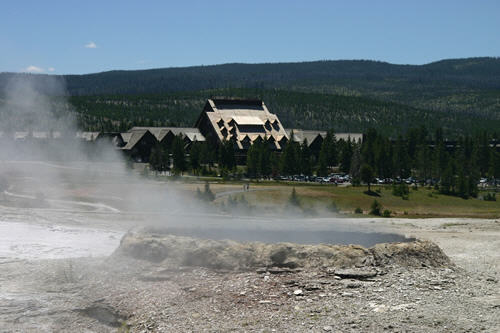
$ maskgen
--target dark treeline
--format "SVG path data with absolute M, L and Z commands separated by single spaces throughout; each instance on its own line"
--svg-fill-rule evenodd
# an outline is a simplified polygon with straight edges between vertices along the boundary
M 223 143 L 215 149 L 206 142 L 193 142 L 190 146 L 187 152 L 184 141 L 181 135 L 175 137 L 170 146 L 166 146 L 159 144 L 152 148 L 149 162 L 151 169 L 162 172 L 168 170 L 173 171 L 176 175 L 188 171 L 195 175 L 216 175 L 218 170 L 223 175 L 227 174 L 231 171 L 236 169 L 236 159 L 233 146 L 233 142 L 229 141 Z
M 382 179 L 403 179 L 412 177 L 416 184 L 435 185 L 441 193 L 456 195 L 466 198 L 470 196 L 477 197 L 477 185 L 481 177 L 489 179 L 495 183 L 500 177 L 500 154 L 497 149 L 498 139 L 496 134 L 489 135 L 485 131 L 473 136 L 463 136 L 452 142 L 445 141 L 442 130 L 438 129 L 432 135 L 423 127 L 416 129 L 411 129 L 404 137 L 400 135 L 396 140 L 391 140 L 372 129 L 365 134 L 363 143 L 359 149 L 362 165 L 361 170 L 366 169 L 375 177 Z M 370 175 L 364 178 L 370 179 Z
M 387 183 L 400 183 L 404 180 L 419 185 L 433 186 L 443 194 L 456 195 L 465 198 L 477 196 L 479 178 L 484 178 L 495 184 L 500 178 L 500 153 L 497 149 L 498 136 L 484 132 L 474 136 L 463 136 L 452 142 L 445 140 L 441 128 L 431 134 L 425 127 L 412 128 L 405 134 L 392 139 L 371 128 L 366 132 L 362 143 L 342 140 L 337 140 L 333 131 L 329 132 L 318 151 L 312 151 L 306 141 L 301 143 L 291 140 L 281 153 L 273 152 L 266 140 L 258 141 L 249 148 L 246 158 L 246 176 L 253 178 L 269 178 L 279 176 L 299 175 L 306 176 L 326 176 L 335 171 L 350 175 L 353 184 L 372 183 L 377 178 Z M 233 142 L 227 141 L 215 151 L 209 147 L 207 143 L 194 143 L 189 152 L 189 159 L 183 148 L 182 139 L 178 138 L 172 145 L 171 153 L 174 171 L 179 172 L 191 170 L 195 174 L 215 174 L 217 164 L 219 172 L 224 175 L 237 173 Z M 153 169 L 160 170 L 162 165 L 161 158 L 151 156 L 151 165 Z M 405 196 L 405 189 L 401 188 L 401 195 Z M 158 152 L 153 150 L 152 155 Z

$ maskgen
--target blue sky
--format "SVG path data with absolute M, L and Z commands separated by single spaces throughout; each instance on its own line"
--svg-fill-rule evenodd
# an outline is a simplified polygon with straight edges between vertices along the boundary
M 237 62 L 253 63 L 306 61 L 330 59 L 370 59 L 402 64 L 422 64 L 442 59 L 478 56 L 500 56 L 500 0 L 481 0 L 473 1 L 457 0 L 381 1 L 293 1 L 256 1 L 193 1 L 189 0 L 177 1 L 72 1 L 27 1 L 17 0 L 2 2 L 0 13 L 0 71 L 25 71 L 64 74 L 82 74 L 117 69 L 134 69 L 204 65 Z

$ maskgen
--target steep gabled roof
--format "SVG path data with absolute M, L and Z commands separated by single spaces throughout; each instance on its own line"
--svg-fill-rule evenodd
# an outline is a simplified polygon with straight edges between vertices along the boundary
M 124 133 L 120 133 L 121 137 L 122 137 L 123 141 L 125 144 L 129 142 L 132 136 L 132 133 L 130 132 L 126 132 Z
M 196 124 L 198 127 L 203 115 L 207 117 L 209 122 L 220 141 L 226 140 L 231 132 L 231 137 L 236 138 L 237 146 L 240 147 L 239 143 L 247 134 L 253 143 L 257 138 L 272 137 L 276 139 L 287 135 L 277 116 L 269 112 L 262 100 L 230 99 L 209 99 L 206 103 L 203 112 L 200 116 Z
M 148 133 L 153 134 L 146 129 L 137 129 L 135 130 L 130 132 L 130 137 L 127 142 L 125 146 L 120 149 L 124 150 L 130 150 Z
M 160 143 L 169 132 L 176 136 L 180 134 L 184 137 L 188 137 L 192 141 L 205 141 L 205 137 L 201 133 L 198 128 L 169 127 L 133 127 L 129 132 L 148 130 L 152 134 L 153 134 Z
M 306 138 L 309 145 L 316 140 L 319 136 L 323 138 L 326 137 L 327 132 L 325 131 L 306 130 L 298 129 L 287 129 L 286 131 L 289 137 L 291 137 L 291 134 L 293 130 L 294 140 L 296 142 L 302 143 Z

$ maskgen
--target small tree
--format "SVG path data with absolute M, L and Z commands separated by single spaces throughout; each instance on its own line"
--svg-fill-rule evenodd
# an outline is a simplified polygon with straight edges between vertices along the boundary
M 383 208 L 381 204 L 376 200 L 375 199 L 371 205 L 371 207 L 370 214 L 378 216 L 381 216 L 382 214 L 382 210 Z
M 339 210 L 337 205 L 335 201 L 332 201 L 328 207 L 328 210 L 334 213 L 339 213 Z
M 205 198 L 207 201 L 211 201 L 215 200 L 215 194 L 211 191 L 210 186 L 208 182 L 209 181 L 205 182 L 204 190 L 204 194 Z
M 361 175 L 361 180 L 366 183 L 367 183 L 368 187 L 368 192 L 371 192 L 371 186 L 370 188 L 371 182 L 372 182 L 374 177 L 374 173 L 373 169 L 370 165 L 366 164 L 363 164 L 360 171 Z
M 393 195 L 402 197 L 404 199 L 409 199 L 409 188 L 407 184 L 403 182 L 402 181 L 399 185 L 393 184 L 393 188 L 392 193 Z
M 210 201 L 210 202 L 215 200 L 215 194 L 211 191 L 210 186 L 208 182 L 205 182 L 204 188 L 204 192 L 201 192 L 198 187 L 197 190 L 197 195 L 198 199 L 205 201 Z
M 296 192 L 295 187 L 293 187 L 292 192 L 288 200 L 288 204 L 291 206 L 295 207 L 299 207 L 300 205 L 300 201 L 298 197 Z

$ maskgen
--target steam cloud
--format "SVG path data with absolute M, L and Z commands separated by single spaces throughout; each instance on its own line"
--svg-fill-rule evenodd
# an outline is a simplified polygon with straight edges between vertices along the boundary
M 0 192 L 5 191 L 14 199 L 42 198 L 46 207 L 55 208 L 95 210 L 114 213 L 124 210 L 131 211 L 163 212 L 162 217 L 156 217 L 155 222 L 166 223 L 166 216 L 179 211 L 193 211 L 192 200 L 175 189 L 175 185 L 145 180 L 127 168 L 122 155 L 108 140 L 99 143 L 87 142 L 76 137 L 77 128 L 74 110 L 67 100 L 64 81 L 50 76 L 46 78 L 42 93 L 30 75 L 17 75 L 9 82 L 0 97 L 0 177 L 3 187 Z M 28 207 L 34 202 L 24 202 Z

